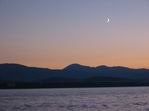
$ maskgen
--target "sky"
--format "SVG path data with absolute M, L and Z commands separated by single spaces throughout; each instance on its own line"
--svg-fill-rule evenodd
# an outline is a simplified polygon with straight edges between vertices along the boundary
M 94 66 L 104 65 L 113 66 L 124 66 L 137 68 L 140 67 L 149 68 L 149 13 L 148 15 L 149 7 L 149 0 L 0 0 L 0 63 L 15 63 L 22 64 L 30 66 L 45 67 L 50 68 L 63 68 L 68 65 L 73 63 L 77 63 L 85 65 Z M 107 23 L 107 18 L 111 19 L 109 23 Z

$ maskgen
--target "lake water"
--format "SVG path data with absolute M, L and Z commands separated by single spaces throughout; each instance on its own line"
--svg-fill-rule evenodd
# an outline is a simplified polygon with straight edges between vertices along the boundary
M 77 88 L 69 89 L 65 88 L 61 89 L 19 89 L 21 90 L 16 89 L 6 90 L 0 90 L 0 111 L 149 111 L 149 87 L 120 87 L 118 88 Z

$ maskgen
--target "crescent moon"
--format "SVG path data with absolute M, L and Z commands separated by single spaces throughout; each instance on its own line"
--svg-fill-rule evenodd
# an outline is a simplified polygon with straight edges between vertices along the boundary
M 107 23 L 111 22 L 110 21 L 109 17 L 108 19 L 107 17 Z

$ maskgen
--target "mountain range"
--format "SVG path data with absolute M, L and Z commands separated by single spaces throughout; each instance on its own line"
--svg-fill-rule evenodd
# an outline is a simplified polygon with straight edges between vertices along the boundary
M 139 68 L 141 69 L 134 69 L 126 67 L 117 66 L 113 67 L 103 66 L 105 65 L 95 67 L 91 67 L 78 64 L 73 64 L 69 65 L 63 69 L 52 69 L 44 68 L 30 67 L 18 64 L 0 64 L 0 88 L 45 88 L 66 87 L 104 87 L 109 86 L 107 87 L 116 86 L 148 86 L 149 84 L 149 69 Z

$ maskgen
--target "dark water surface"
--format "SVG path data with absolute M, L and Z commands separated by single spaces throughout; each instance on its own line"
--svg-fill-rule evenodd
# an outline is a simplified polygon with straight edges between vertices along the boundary
M 54 89 L 16 89 L 4 90 L 0 90 L 0 111 L 149 111 L 149 87 L 119 87 L 117 88 L 76 88 L 70 89 L 72 88 Z

